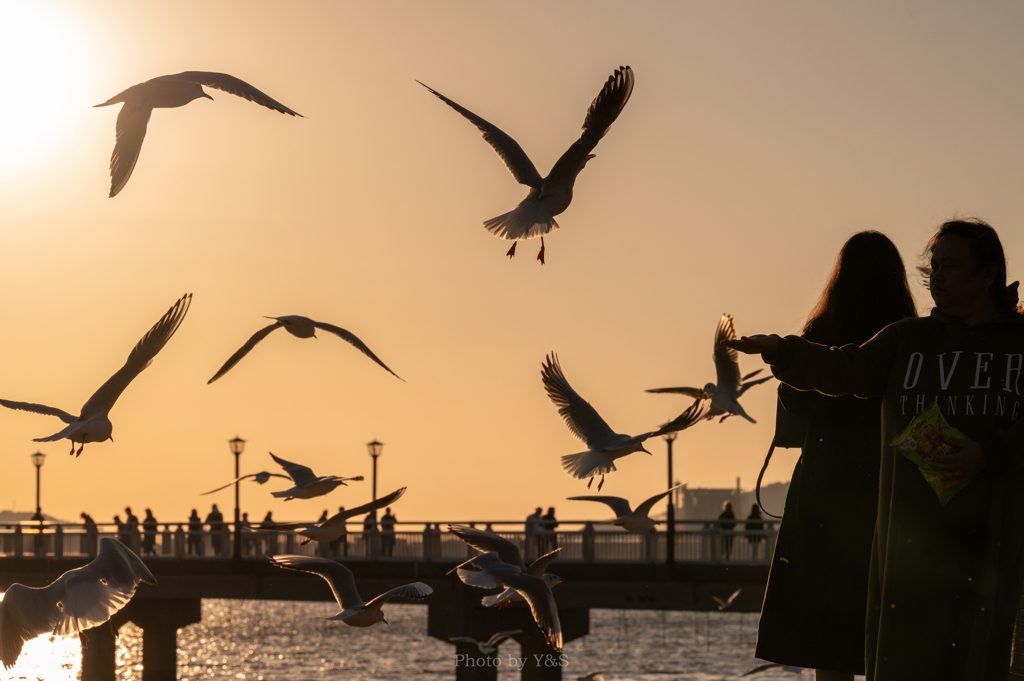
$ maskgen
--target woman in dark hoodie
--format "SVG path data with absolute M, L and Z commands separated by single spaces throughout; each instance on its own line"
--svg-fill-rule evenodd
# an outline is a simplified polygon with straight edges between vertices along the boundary
M 1024 395 L 1024 317 L 1017 311 L 1017 283 L 1007 287 L 1005 258 L 999 238 L 988 224 L 974 220 L 957 220 L 944 223 L 925 248 L 928 263 L 923 268 L 935 305 L 930 316 L 896 321 L 864 344 L 829 347 L 794 336 L 751 336 L 727 343 L 738 351 L 761 354 L 779 380 L 797 389 L 865 398 L 881 397 L 882 430 L 878 512 L 871 557 L 866 628 L 866 674 L 868 681 L 903 681 L 907 679 L 993 681 L 1010 679 L 1010 657 L 1014 623 L 1024 581 L 1024 512 L 1018 498 L 1024 486 Z M 944 504 L 914 462 L 893 445 L 918 415 L 936 402 L 949 424 L 965 436 L 942 438 L 954 450 L 932 456 L 932 464 L 946 482 L 964 482 L 965 486 Z

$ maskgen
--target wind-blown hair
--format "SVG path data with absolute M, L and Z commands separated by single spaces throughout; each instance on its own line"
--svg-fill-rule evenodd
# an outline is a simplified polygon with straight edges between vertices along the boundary
M 938 242 L 945 236 L 956 236 L 965 240 L 974 259 L 976 269 L 990 264 L 996 266 L 996 275 L 990 287 L 990 294 L 998 313 L 1003 314 L 1014 312 L 1018 305 L 1017 281 L 1010 286 L 1006 286 L 1007 272 L 1005 254 L 1000 240 L 994 229 L 984 221 L 974 218 L 952 220 L 945 222 L 928 242 L 922 255 L 922 264 L 917 268 L 925 279 L 924 284 L 928 286 L 928 279 L 931 274 L 930 259 Z
M 803 330 L 804 337 L 814 342 L 827 345 L 862 344 L 887 325 L 907 317 L 917 317 L 915 303 L 908 285 L 904 263 L 896 246 L 883 234 L 876 231 L 864 231 L 855 234 L 845 243 L 838 255 L 831 275 L 816 305 L 809 315 Z

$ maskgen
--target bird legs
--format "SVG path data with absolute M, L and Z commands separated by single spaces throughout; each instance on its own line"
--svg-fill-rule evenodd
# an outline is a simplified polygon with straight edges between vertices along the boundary
M 545 260 L 544 255 L 545 251 L 544 242 L 543 236 L 541 236 L 541 248 L 537 256 L 537 259 L 540 260 L 541 264 L 545 264 Z
M 602 476 L 598 486 L 598 491 L 600 492 L 603 486 L 605 478 L 605 474 L 602 474 Z M 588 490 L 591 487 L 594 479 L 593 475 L 589 480 L 588 485 Z
M 514 241 L 511 247 L 507 253 L 506 254 L 510 259 L 514 257 L 516 249 L 517 241 Z
M 69 455 L 79 456 L 82 452 L 84 448 L 84 441 L 81 445 L 78 449 L 76 455 L 75 443 L 72 439 L 71 449 Z

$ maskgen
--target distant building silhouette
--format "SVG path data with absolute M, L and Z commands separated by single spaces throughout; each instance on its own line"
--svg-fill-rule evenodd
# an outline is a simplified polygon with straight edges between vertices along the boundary
M 675 516 L 678 520 L 701 520 L 717 518 L 725 502 L 732 503 L 734 508 L 747 509 L 757 502 L 754 490 L 742 490 L 738 476 L 736 488 L 689 488 L 685 485 L 674 492 Z M 777 516 L 782 516 L 789 485 L 788 481 L 761 485 L 762 510 Z M 766 515 L 766 520 L 772 519 Z

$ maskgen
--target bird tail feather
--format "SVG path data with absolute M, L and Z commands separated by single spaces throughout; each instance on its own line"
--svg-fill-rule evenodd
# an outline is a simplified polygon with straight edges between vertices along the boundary
M 486 221 L 484 225 L 487 230 L 496 236 L 507 240 L 528 239 L 542 236 L 560 228 L 553 217 L 536 201 L 523 202 L 514 210 Z
M 577 479 L 584 479 L 600 474 L 605 474 L 616 470 L 614 463 L 608 456 L 598 451 L 588 451 L 579 453 L 561 456 L 561 464 L 564 470 Z

